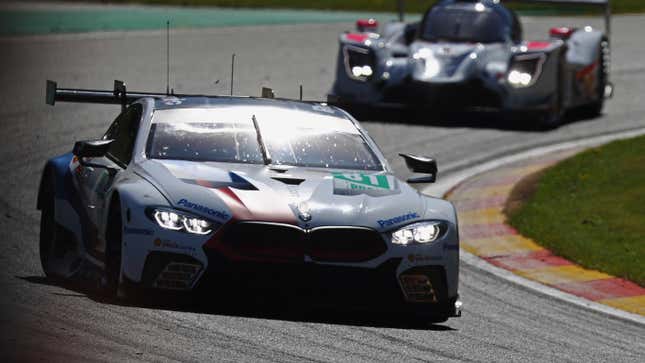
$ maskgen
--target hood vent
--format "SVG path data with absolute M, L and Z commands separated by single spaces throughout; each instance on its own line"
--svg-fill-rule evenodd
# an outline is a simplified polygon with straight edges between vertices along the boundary
M 283 183 L 289 185 L 299 185 L 306 180 L 304 179 L 295 178 L 285 177 L 272 177 L 272 179 Z

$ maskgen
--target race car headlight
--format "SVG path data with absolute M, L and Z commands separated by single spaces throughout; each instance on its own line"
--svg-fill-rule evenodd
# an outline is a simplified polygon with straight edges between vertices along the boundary
M 192 216 L 187 215 L 177 211 L 166 209 L 156 209 L 152 212 L 152 216 L 159 226 L 163 228 L 178 231 L 183 231 L 195 234 L 204 235 L 210 233 L 213 229 L 213 224 L 206 220 Z
M 546 57 L 544 54 L 528 54 L 524 55 L 520 55 L 513 58 L 507 76 L 507 80 L 510 85 L 516 88 L 522 88 L 532 86 L 538 79 L 542 71 L 542 67 Z
M 360 81 L 366 81 L 372 77 L 375 71 L 374 64 L 374 54 L 368 49 L 354 46 L 346 45 L 343 49 L 345 68 L 346 72 L 350 78 Z
M 442 231 L 442 227 L 440 222 L 432 221 L 434 222 L 422 222 L 409 225 L 397 230 L 392 233 L 392 243 L 400 245 L 406 245 L 414 243 L 419 243 L 421 244 L 430 243 L 436 240 L 440 235 Z

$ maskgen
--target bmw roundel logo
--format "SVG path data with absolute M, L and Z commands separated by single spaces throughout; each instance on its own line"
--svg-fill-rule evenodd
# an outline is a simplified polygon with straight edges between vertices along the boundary
M 307 203 L 305 202 L 300 202 L 297 207 L 298 213 L 298 217 L 304 222 L 309 222 L 312 218 L 311 212 L 309 207 Z

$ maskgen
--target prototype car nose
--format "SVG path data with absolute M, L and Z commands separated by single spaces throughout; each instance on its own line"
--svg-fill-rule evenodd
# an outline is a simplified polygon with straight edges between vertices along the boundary
M 442 46 L 438 45 L 436 46 L 419 48 L 413 53 L 412 58 L 414 65 L 412 74 L 412 78 L 417 81 L 437 83 L 459 83 L 471 79 L 474 74 L 478 56 L 473 47 L 469 46 L 458 45 L 454 46 L 448 45 Z

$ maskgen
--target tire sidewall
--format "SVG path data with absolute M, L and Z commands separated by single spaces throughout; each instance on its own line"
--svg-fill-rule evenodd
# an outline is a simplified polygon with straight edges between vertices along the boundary
M 55 199 L 54 194 L 55 190 L 55 186 L 53 178 L 46 174 L 45 178 L 45 189 L 42 191 L 45 196 L 41 211 L 40 231 L 39 242 L 39 255 L 42 268 L 45 275 L 49 278 L 57 278 L 60 276 L 57 276 L 52 268 L 53 251 L 56 243 L 56 231 L 55 208 Z

